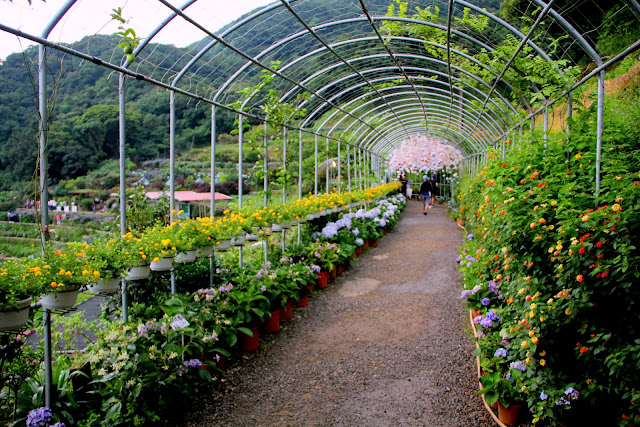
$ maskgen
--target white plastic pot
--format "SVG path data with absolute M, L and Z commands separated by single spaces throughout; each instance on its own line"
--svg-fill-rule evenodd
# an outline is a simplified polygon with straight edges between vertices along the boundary
M 0 331 L 7 331 L 20 329 L 26 325 L 28 321 L 29 309 L 33 298 L 30 297 L 26 299 L 18 302 L 18 308 L 10 311 L 0 311 Z
M 150 265 L 150 269 L 153 271 L 170 271 L 173 267 L 173 258 L 172 256 L 170 257 L 165 257 L 161 258 L 157 261 L 152 261 Z
M 116 292 L 120 290 L 120 285 L 121 283 L 119 278 L 112 278 L 110 279 L 101 279 L 99 282 L 88 285 L 88 290 L 93 292 L 102 293 L 109 293 Z
M 61 310 L 73 308 L 77 300 L 78 293 L 80 288 L 76 287 L 69 290 L 59 291 L 49 294 L 47 294 L 41 297 L 40 302 L 41 306 L 46 309 L 55 310 Z

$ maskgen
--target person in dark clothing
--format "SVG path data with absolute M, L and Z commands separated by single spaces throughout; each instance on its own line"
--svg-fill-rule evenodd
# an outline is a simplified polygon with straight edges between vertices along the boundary
M 401 190 L 400 190 L 402 195 L 403 195 L 406 197 L 407 184 L 408 182 L 404 174 L 403 174 L 400 179 L 400 181 L 402 185 Z
M 429 203 L 431 202 L 431 195 L 433 190 L 431 182 L 428 179 L 428 175 L 423 175 L 423 181 L 420 186 L 419 192 L 423 203 L 423 215 L 427 215 L 429 207 Z
M 432 190 L 431 191 L 431 203 L 429 208 L 431 208 L 434 206 L 435 202 L 435 191 L 438 186 L 438 184 L 436 180 L 436 176 L 435 174 L 431 176 L 431 180 L 430 181 Z

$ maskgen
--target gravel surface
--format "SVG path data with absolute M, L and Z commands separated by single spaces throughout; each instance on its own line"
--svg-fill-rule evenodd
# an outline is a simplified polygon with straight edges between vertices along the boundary
M 190 426 L 495 426 L 478 397 L 471 396 L 477 387 L 468 316 L 459 298 L 461 286 L 457 275 L 455 261 L 462 234 L 457 224 L 448 217 L 444 206 L 435 206 L 427 216 L 422 215 L 420 202 L 410 201 L 402 214 L 396 230 L 381 239 L 378 246 L 364 253 L 352 267 L 325 290 L 310 296 L 308 307 L 295 309 L 293 321 L 283 323 L 279 333 L 261 337 L 260 349 L 237 359 L 225 373 L 224 382 L 198 397 L 197 412 L 189 414 Z

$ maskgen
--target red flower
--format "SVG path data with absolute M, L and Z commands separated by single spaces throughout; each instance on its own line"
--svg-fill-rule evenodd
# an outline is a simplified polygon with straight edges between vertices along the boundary
M 596 243 L 596 247 L 600 248 L 602 246 L 602 242 L 600 241 L 599 241 Z
M 606 271 L 602 273 L 601 272 L 601 277 L 604 278 L 608 276 L 608 270 Z
M 583 248 L 580 248 L 578 252 L 580 253 L 578 254 L 584 254 L 586 252 L 585 248 L 581 247 Z
M 581 347 L 580 350 L 581 355 L 583 353 L 585 353 L 589 351 L 589 348 L 587 347 Z
M 526 180 L 525 182 L 525 179 L 523 179 L 519 182 L 522 184 L 525 184 Z
M 579 282 L 583 282 L 584 278 L 583 275 L 579 274 L 578 276 L 577 274 L 576 280 Z

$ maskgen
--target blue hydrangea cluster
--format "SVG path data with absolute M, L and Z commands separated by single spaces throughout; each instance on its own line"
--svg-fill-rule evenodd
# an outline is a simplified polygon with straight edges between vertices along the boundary
M 192 359 L 190 360 L 184 361 L 184 366 L 188 368 L 199 368 L 202 366 L 202 362 L 200 360 L 196 359 Z
M 47 407 L 42 407 L 29 411 L 27 419 L 25 424 L 29 427 L 45 427 L 48 423 L 53 418 L 53 414 L 51 410 Z

